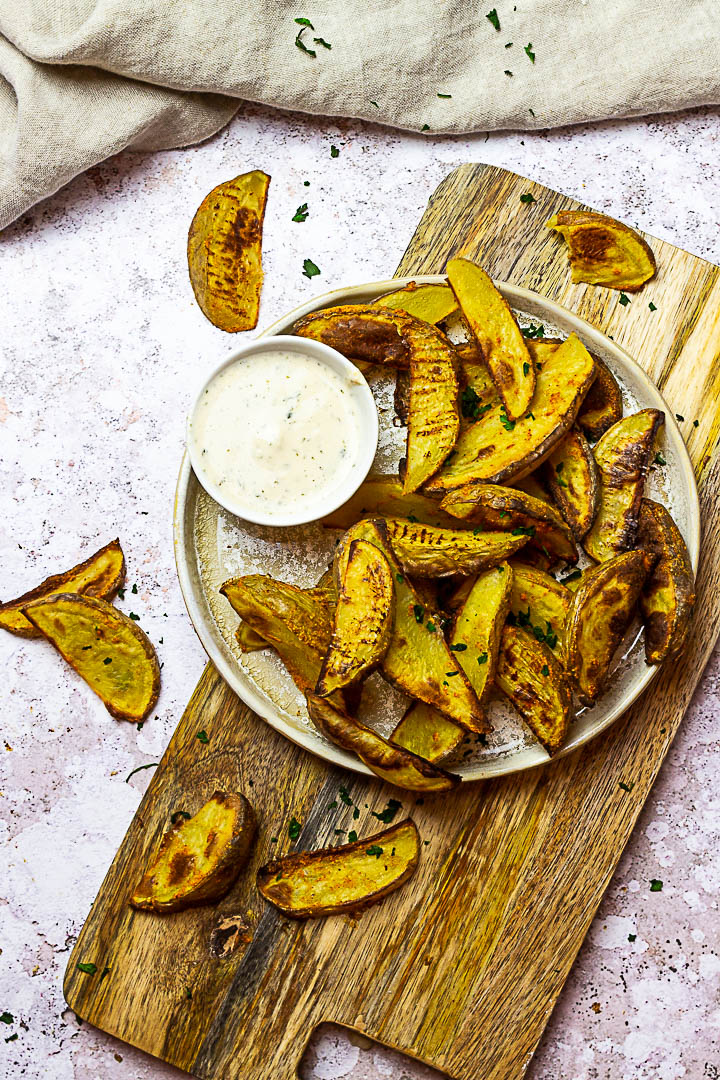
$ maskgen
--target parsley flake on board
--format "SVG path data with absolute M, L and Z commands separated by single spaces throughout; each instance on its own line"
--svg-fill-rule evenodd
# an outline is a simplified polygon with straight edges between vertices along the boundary
M 134 621 L 140 621 L 140 616 L 133 612 L 129 612 L 129 618 Z
M 650 884 L 650 892 L 657 892 L 662 891 L 663 887 L 663 881 L 658 879 L 651 879 Z
M 348 834 L 348 842 L 352 843 L 356 842 L 358 838 L 358 834 L 355 830 L 351 830 Z
M 308 204 L 306 203 L 298 207 L 296 211 L 291 220 L 294 222 L 305 222 L 307 218 L 309 213 L 308 208 Z
M 301 828 L 301 823 L 293 816 L 288 827 L 288 835 L 292 841 L 297 840 L 300 834 Z
M 395 799 L 390 799 L 385 809 L 380 813 L 372 811 L 372 816 L 386 824 L 390 824 L 393 820 L 403 804 Z
M 649 302 L 649 310 L 652 312 L 656 311 L 657 309 L 656 305 L 652 302 Z
M 86 963 L 77 963 L 77 969 L 84 973 L 92 975 L 96 973 L 98 969 L 96 965 L 90 961 Z
M 467 648 L 467 644 L 459 642 L 449 646 L 450 651 L 459 652 L 465 651 Z
M 192 816 L 187 812 L 181 810 L 174 812 L 171 816 L 171 824 L 175 825 L 180 819 L 189 820 Z
M 330 50 L 333 46 L 320 36 L 313 38 L 314 43 L 319 45 L 326 49 Z
M 625 293 L 621 292 L 619 299 L 619 303 L 623 306 L 626 306 L 630 304 L 630 299 Z
M 536 56 L 533 50 L 532 43 L 530 43 L 524 47 L 524 51 L 531 61 L 533 63 L 535 63 Z
M 5 1043 L 9 1043 L 18 1039 L 18 1033 L 16 1032 L 11 1035 L 5 1039 Z
M 203 744 L 209 744 L 209 738 L 205 730 L 200 730 L 197 734 L 197 739 Z
M 315 276 L 320 275 L 321 272 L 318 266 L 311 260 L 306 258 L 303 263 L 303 275 L 310 279 Z
M 378 859 L 383 853 L 383 848 L 378 845 L 373 844 L 366 850 L 366 854 L 370 856 L 374 856 Z
M 429 125 L 424 123 L 421 129 L 422 132 L 429 131 L 430 129 Z
M 452 94 L 445 94 L 437 92 L 437 97 L 443 99 L 448 99 L 452 98 Z
M 684 422 L 685 419 L 683 415 L 679 414 L 676 413 L 675 416 L 676 420 L 680 423 Z
M 352 800 L 347 790 L 343 785 L 339 789 L 339 796 L 341 800 L 344 804 L 348 806 L 352 806 Z
M 486 14 L 486 18 L 491 22 L 496 31 L 500 31 L 501 27 L 499 17 L 496 9 L 494 8 Z
M 513 73 L 511 70 L 505 69 L 504 74 L 509 77 L 513 77 Z
M 694 419 L 693 422 L 693 427 L 695 428 L 699 427 L 699 421 L 698 419 Z
M 520 195 L 520 201 L 525 204 L 530 204 L 535 201 L 534 197 L 530 192 Z
M 631 782 L 629 785 L 622 781 L 620 781 L 618 785 L 622 790 L 628 793 L 632 791 L 635 785 L 635 782 Z
M 330 150 L 330 154 L 331 158 L 336 158 L 338 157 L 340 152 L 338 148 L 336 146 L 332 145 L 331 144 Z

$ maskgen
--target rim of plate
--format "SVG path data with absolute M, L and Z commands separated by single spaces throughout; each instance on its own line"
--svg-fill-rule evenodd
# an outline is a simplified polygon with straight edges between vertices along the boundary
M 197 572 L 193 573 L 195 558 L 195 545 L 186 541 L 186 514 L 193 481 L 200 486 L 192 470 L 188 452 L 185 447 L 176 488 L 173 521 L 175 559 L 180 587 L 191 622 L 207 654 L 225 681 L 246 704 L 273 728 L 292 742 L 330 763 L 367 776 L 376 775 L 354 756 L 337 748 L 310 729 L 301 729 L 290 724 L 257 688 L 229 651 L 210 613 Z M 629 369 L 648 397 L 655 400 L 665 413 L 665 436 L 670 442 L 683 478 L 687 503 L 687 544 L 693 572 L 697 574 L 700 538 L 700 508 L 694 470 L 681 433 L 672 412 L 650 377 L 624 349 L 591 324 L 565 307 L 531 290 L 497 280 L 495 284 L 513 309 L 540 308 L 549 320 L 571 326 L 586 345 L 598 347 L 614 356 L 620 366 Z M 256 337 L 261 338 L 284 334 L 301 317 L 321 308 L 373 299 L 403 287 L 412 281 L 422 284 L 445 284 L 445 275 L 410 275 L 332 290 L 308 300 L 277 320 Z M 463 782 L 472 782 L 535 768 L 552 760 L 544 749 L 538 744 L 518 751 L 471 765 L 472 772 L 462 775 Z M 586 730 L 570 738 L 556 757 L 563 757 L 595 738 L 615 722 L 646 689 L 660 670 L 660 665 L 647 668 L 609 712 Z

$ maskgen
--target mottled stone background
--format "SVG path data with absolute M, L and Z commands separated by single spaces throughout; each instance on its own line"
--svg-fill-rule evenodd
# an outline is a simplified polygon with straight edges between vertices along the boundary
M 211 186 L 256 166 L 273 175 L 265 232 L 265 281 L 260 326 L 321 290 L 387 276 L 396 266 L 431 192 L 452 167 L 480 159 L 516 169 L 716 262 L 720 260 L 720 114 L 711 110 L 555 132 L 429 139 L 373 126 L 294 116 L 246 106 L 227 130 L 201 147 L 146 156 L 128 153 L 94 169 L 0 235 L 0 541 L 3 596 L 15 595 L 119 534 L 128 557 L 128 592 L 120 607 L 137 612 L 164 662 L 162 694 L 156 716 L 141 731 L 111 719 L 101 704 L 45 645 L 0 634 L 3 869 L 0 874 L 0 1010 L 12 1013 L 14 1023 L 0 1026 L 0 1076 L 45 1080 L 141 1080 L 182 1075 L 79 1022 L 63 1003 L 60 983 L 70 948 L 149 779 L 149 771 L 124 780 L 133 767 L 159 759 L 205 660 L 184 609 L 173 564 L 171 513 L 186 414 L 193 392 L 233 342 L 206 321 L 193 301 L 186 273 L 185 236 L 193 212 Z M 717 896 L 720 883 L 720 751 L 716 727 L 720 663 L 712 661 L 548 1027 L 530 1074 L 534 1080 L 702 1080 L 720 1077 L 720 1024 Z M 432 1071 L 329 1027 L 316 1034 L 302 1068 L 303 1080 L 430 1080 Z M 322 269 L 311 282 L 300 271 L 307 256 Z M 307 201 L 310 213 L 304 225 L 290 221 L 297 206 Z M 662 892 L 649 892 L 652 878 L 663 879 Z

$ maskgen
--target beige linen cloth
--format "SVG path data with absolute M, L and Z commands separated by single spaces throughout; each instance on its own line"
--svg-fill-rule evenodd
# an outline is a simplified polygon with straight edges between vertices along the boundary
M 312 114 L 363 118 L 426 134 L 550 127 L 597 119 L 674 110 L 689 106 L 720 103 L 720 0 L 411 0 L 89 0 L 0 0 L 0 228 L 87 168 L 126 147 L 143 150 L 181 146 L 200 141 L 224 126 L 244 99 Z M 295 45 L 299 16 L 312 22 L 300 39 L 315 57 Z M 237 172 L 263 163 L 237 160 Z

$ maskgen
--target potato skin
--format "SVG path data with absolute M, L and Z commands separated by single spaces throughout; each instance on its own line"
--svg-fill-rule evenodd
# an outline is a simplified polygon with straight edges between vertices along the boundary
M 527 543 L 527 536 L 513 536 L 508 532 L 499 532 L 462 529 L 442 529 L 396 518 L 385 520 L 389 539 L 395 553 L 404 570 L 413 577 L 426 578 L 439 578 L 470 575 L 498 564 L 514 554 Z
M 651 248 L 635 230 L 606 215 L 590 211 L 565 211 L 556 214 L 545 224 L 560 233 L 568 244 L 573 283 L 583 282 L 631 292 L 639 290 L 656 272 L 656 261 Z
M 545 477 L 553 498 L 563 517 L 568 524 L 576 541 L 581 541 L 593 524 L 597 511 L 600 486 L 597 466 L 591 447 L 580 430 L 573 428 L 549 457 L 543 467 Z
M 506 625 L 503 629 L 495 683 L 516 708 L 540 743 L 551 756 L 558 752 L 566 737 L 572 709 L 571 693 L 565 673 L 551 650 L 532 635 L 517 627 Z
M 646 663 L 653 665 L 679 656 L 687 638 L 696 597 L 694 576 L 687 548 L 680 532 L 668 510 L 662 505 L 649 499 L 643 499 L 639 518 L 638 545 L 654 559 L 654 567 L 648 576 L 639 599 L 639 605 L 645 628 Z
M 619 386 L 606 364 L 599 358 L 595 356 L 596 374 L 578 414 L 577 423 L 590 441 L 595 442 L 611 427 L 623 417 L 622 393 Z

